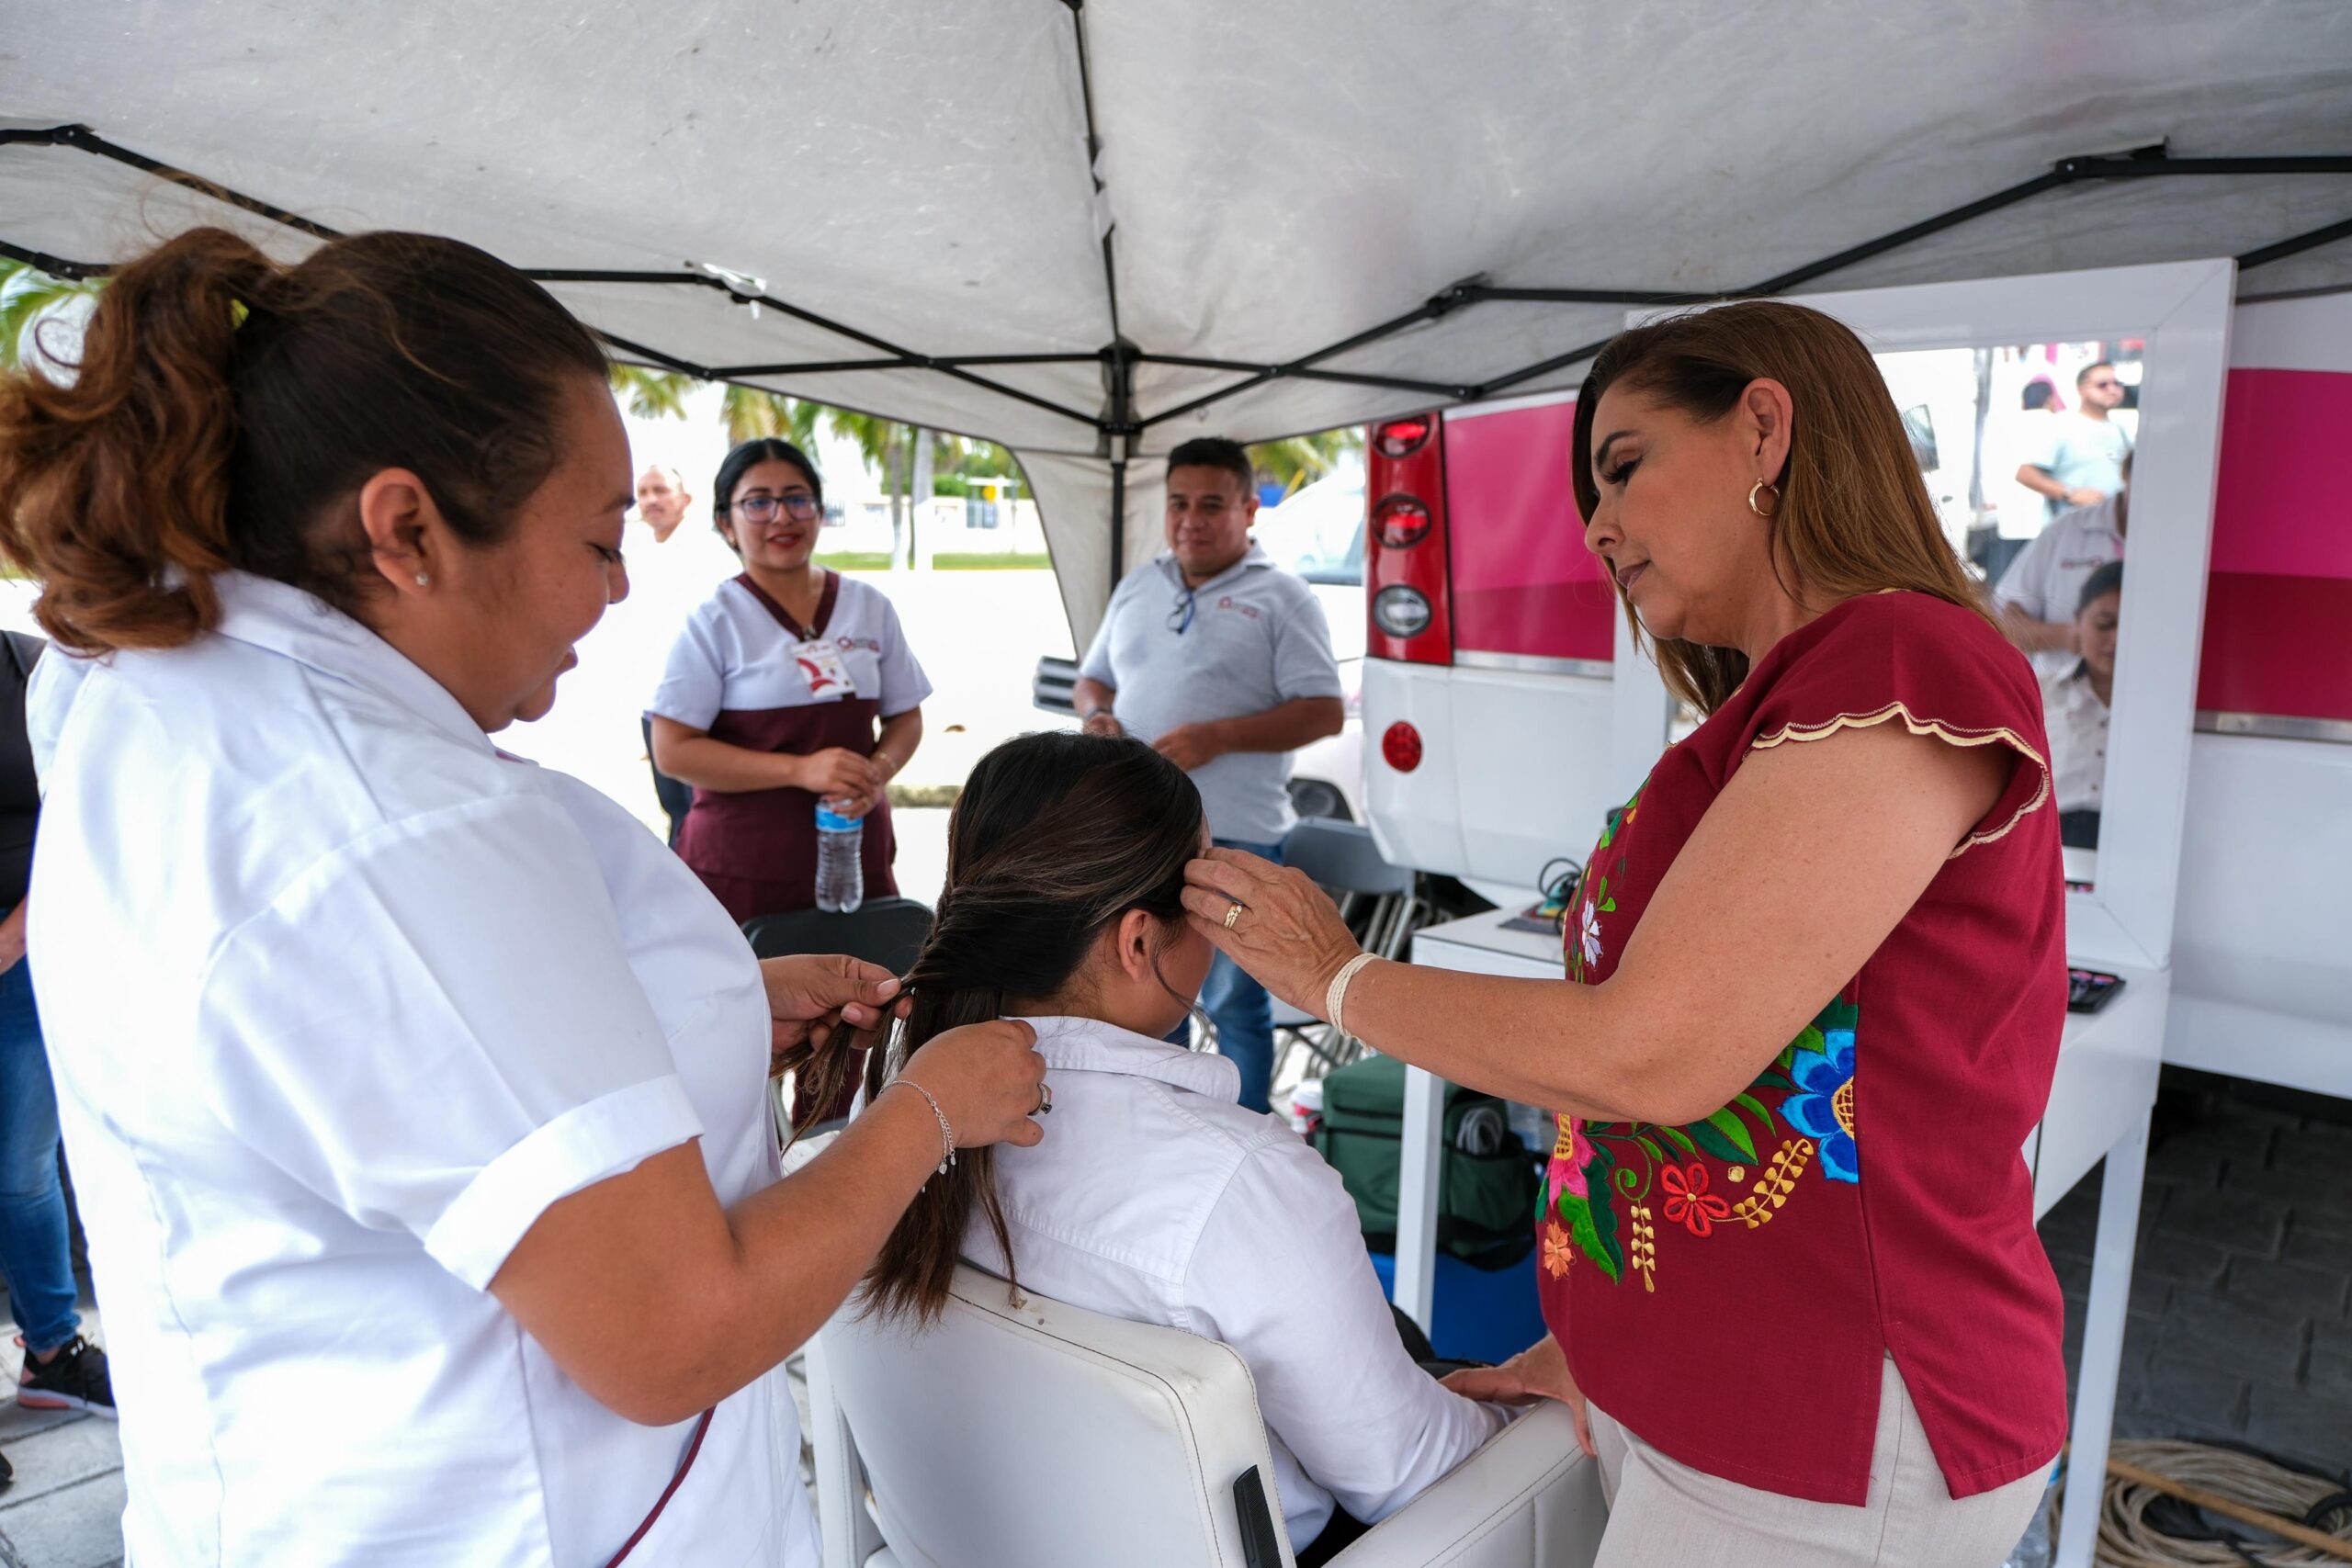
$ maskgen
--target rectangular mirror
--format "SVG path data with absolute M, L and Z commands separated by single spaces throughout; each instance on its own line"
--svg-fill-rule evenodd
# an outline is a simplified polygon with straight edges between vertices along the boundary
M 2041 690 L 2069 886 L 2095 886 L 2129 513 L 2127 484 L 2138 434 L 2138 394 L 2146 364 L 2143 339 L 2120 339 L 1902 350 L 1875 355 L 1950 541 L 1981 580 L 2006 631 L 2032 661 Z
M 1852 326 L 1873 349 L 1953 547 L 1973 564 L 2014 640 L 2031 649 L 2043 691 L 2067 861 L 2069 957 L 2090 967 L 2164 967 L 2169 960 L 2235 266 L 2218 260 L 1798 297 Z M 1612 770 L 1634 784 L 1678 727 L 1661 680 L 1620 629 Z M 2115 571 L 2128 532 L 2130 570 Z

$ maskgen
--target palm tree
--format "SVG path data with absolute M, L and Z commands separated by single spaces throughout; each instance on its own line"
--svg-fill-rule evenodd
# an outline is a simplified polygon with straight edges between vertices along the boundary
M 685 400 L 695 383 L 693 377 L 615 361 L 608 367 L 608 378 L 614 391 L 632 415 L 642 418 L 685 417 Z
M 1360 460 L 1364 444 L 1362 426 L 1349 426 L 1253 446 L 1247 449 L 1254 468 L 1272 481 L 1282 484 L 1286 496 L 1306 484 L 1324 476 L 1351 456 Z

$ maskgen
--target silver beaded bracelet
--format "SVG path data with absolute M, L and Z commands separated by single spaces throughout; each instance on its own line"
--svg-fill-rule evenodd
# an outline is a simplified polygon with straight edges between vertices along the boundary
M 933 1174 L 945 1175 L 956 1163 L 956 1146 L 951 1124 L 935 1098 L 926 1088 L 912 1080 L 900 1076 L 895 1082 L 912 1089 L 925 1099 L 937 1120 L 943 1141 L 943 1157 Z

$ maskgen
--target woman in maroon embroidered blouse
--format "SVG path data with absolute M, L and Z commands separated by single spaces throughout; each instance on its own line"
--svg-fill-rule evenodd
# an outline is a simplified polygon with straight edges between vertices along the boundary
M 1627 332 L 1600 355 L 1577 400 L 1573 477 L 1588 533 L 1676 692 L 1708 716 L 1604 827 L 1566 928 L 1568 986 L 1375 964 L 1352 977 L 1341 1010 L 1351 1033 L 1446 1078 L 1560 1111 L 1538 1235 L 1547 1340 L 1500 1370 L 1456 1375 L 1464 1393 L 1566 1399 L 1613 1498 L 1605 1562 L 1998 1562 L 2024 1528 L 2065 1431 L 2061 1297 L 2034 1231 L 2023 1143 L 2045 1107 L 2064 1015 L 2064 886 L 2035 678 L 1996 628 L 1939 528 L 1886 389 L 1861 342 L 1830 318 L 1791 305 L 1753 301 Z M 1306 878 L 1223 850 L 1195 864 L 1188 904 L 1207 935 L 1277 994 L 1316 1014 L 1357 945 Z
M 738 921 L 814 906 L 817 802 L 833 800 L 842 815 L 864 818 L 860 853 L 866 897 L 896 893 L 891 866 L 895 850 L 886 788 L 922 738 L 921 704 L 932 689 L 887 598 L 867 584 L 844 580 L 813 559 L 823 515 L 819 474 L 798 447 L 764 437 L 738 445 L 722 463 L 714 488 L 718 525 L 746 568 L 692 614 L 673 646 L 650 710 L 655 765 L 663 773 L 695 786 L 694 800 L 679 829 L 675 849 Z

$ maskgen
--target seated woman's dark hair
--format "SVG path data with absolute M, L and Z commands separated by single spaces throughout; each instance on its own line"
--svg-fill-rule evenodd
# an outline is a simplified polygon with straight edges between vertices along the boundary
M 1102 932 L 1131 910 L 1142 910 L 1172 927 L 1182 920 L 1185 865 L 1201 852 L 1204 813 L 1197 789 L 1183 771 L 1138 739 L 1059 732 L 1023 736 L 993 749 L 975 767 L 950 818 L 948 874 L 930 937 L 907 980 L 912 1008 L 888 1048 L 869 1052 L 866 1084 L 870 1102 L 922 1044 L 947 1030 L 1000 1018 L 1008 997 L 1039 998 L 1059 995 L 1083 966 Z M 1012 1250 L 993 1186 L 992 1148 L 967 1150 L 944 1176 L 934 1176 L 903 1215 L 880 1252 L 865 1285 L 868 1309 L 928 1323 L 942 1310 L 974 1206 L 984 1212 L 1009 1264 Z M 849 1053 L 834 1049 L 797 1100 L 812 1118 L 832 1102 Z
M 605 378 L 606 361 L 595 339 L 541 287 L 484 252 L 448 238 L 384 231 L 334 240 L 288 267 L 224 229 L 187 231 L 119 271 L 97 299 L 77 361 L 61 383 L 33 366 L 0 379 L 0 555 L 46 586 L 36 613 L 51 637 L 78 653 L 179 647 L 211 628 L 220 617 L 212 575 L 234 568 L 288 582 L 356 615 L 366 599 L 368 546 L 351 502 L 370 474 L 390 467 L 413 470 L 459 537 L 481 547 L 504 539 L 521 505 L 560 461 L 564 387 L 572 377 Z

